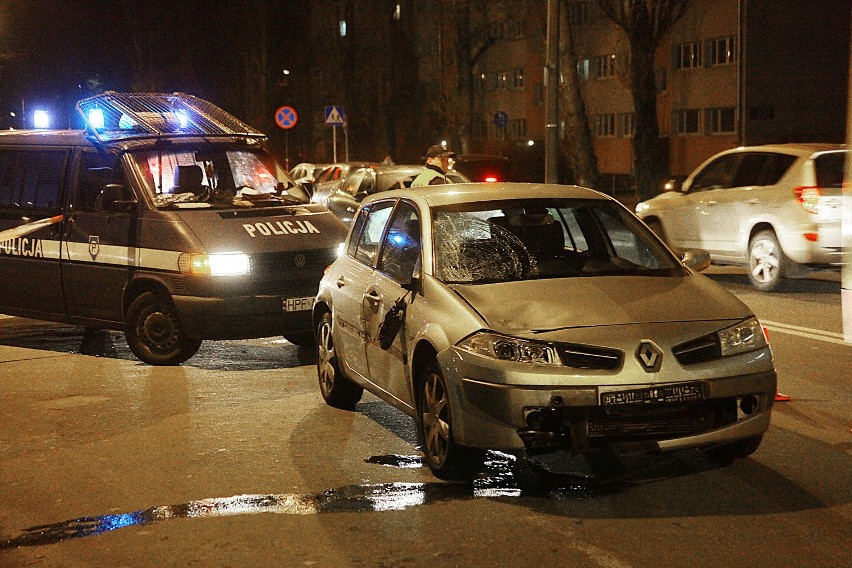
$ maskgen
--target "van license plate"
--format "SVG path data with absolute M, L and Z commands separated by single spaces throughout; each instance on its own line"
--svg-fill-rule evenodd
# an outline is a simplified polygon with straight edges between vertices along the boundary
M 601 393 L 601 404 L 605 406 L 614 405 L 642 404 L 673 403 L 698 400 L 704 399 L 703 386 L 701 382 L 694 383 L 684 383 L 672 385 L 665 385 L 631 390 L 608 392 Z
M 286 312 L 292 312 L 309 310 L 312 308 L 315 298 L 313 297 L 302 297 L 300 298 L 289 298 L 283 299 L 282 303 L 283 311 Z

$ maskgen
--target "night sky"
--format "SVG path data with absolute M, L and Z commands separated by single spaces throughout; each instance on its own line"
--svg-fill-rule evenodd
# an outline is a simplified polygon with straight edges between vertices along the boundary
M 0 0 L 0 128 L 19 127 L 22 105 L 29 114 L 36 107 L 45 108 L 55 116 L 53 127 L 81 127 L 72 106 L 79 99 L 107 90 L 133 90 L 184 91 L 206 98 L 227 108 L 228 94 L 239 74 L 234 69 L 240 50 L 259 50 L 259 38 L 266 36 L 270 67 L 278 69 L 299 64 L 289 46 L 298 45 L 307 26 L 307 0 Z M 265 22 L 266 30 L 257 30 L 258 22 Z M 259 6 L 264 12 L 258 18 Z M 252 11 L 252 17 L 242 20 Z

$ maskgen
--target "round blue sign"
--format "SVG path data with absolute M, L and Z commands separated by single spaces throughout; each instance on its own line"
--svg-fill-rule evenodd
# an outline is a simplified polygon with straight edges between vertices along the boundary
M 493 121 L 496 126 L 502 128 L 508 126 L 509 118 L 506 112 L 499 111 L 493 116 Z

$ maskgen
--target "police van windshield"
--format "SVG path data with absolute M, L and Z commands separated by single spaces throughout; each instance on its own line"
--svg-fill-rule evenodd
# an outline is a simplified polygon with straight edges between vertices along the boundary
M 178 209 L 223 208 L 257 208 L 309 203 L 309 197 L 302 188 L 295 184 L 282 167 L 267 153 L 257 150 L 226 148 L 198 149 L 178 147 L 131 152 L 130 157 L 156 207 Z

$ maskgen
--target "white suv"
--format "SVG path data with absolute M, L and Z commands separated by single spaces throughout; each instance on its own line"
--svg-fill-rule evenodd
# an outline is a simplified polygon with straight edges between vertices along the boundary
M 782 144 L 736 148 L 717 154 L 699 166 L 683 183 L 678 191 L 669 191 L 637 205 L 635 213 L 672 246 L 678 248 L 701 248 L 709 251 L 713 264 L 748 265 L 748 275 L 755 288 L 764 291 L 777 291 L 785 278 L 799 275 L 807 268 L 838 267 L 841 261 L 842 184 L 847 153 L 846 146 L 823 144 Z

